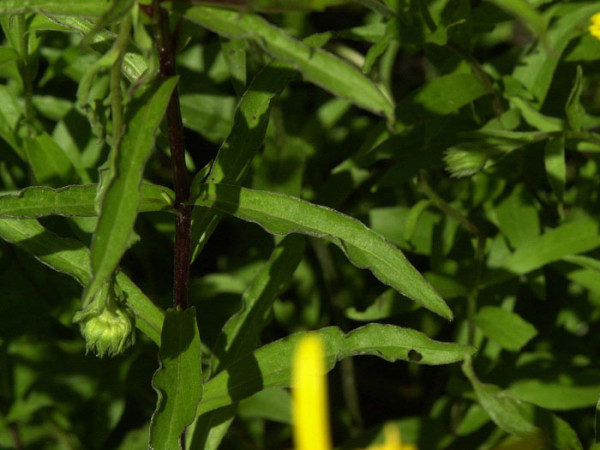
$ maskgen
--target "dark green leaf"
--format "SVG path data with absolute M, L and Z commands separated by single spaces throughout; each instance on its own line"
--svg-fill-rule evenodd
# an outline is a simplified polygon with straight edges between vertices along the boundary
M 272 25 L 261 17 L 253 14 L 240 15 L 236 12 L 206 7 L 193 7 L 185 9 L 185 17 L 190 20 L 226 37 L 250 39 L 262 46 L 266 51 L 276 58 L 288 63 L 302 73 L 306 79 L 338 96 L 345 98 L 362 108 L 387 117 L 391 120 L 394 116 L 394 106 L 390 99 L 380 91 L 378 87 L 358 70 L 346 62 L 319 48 L 312 48 L 293 38 L 282 30 Z
M 5 218 L 13 217 L 32 218 L 53 215 L 70 216 L 93 217 L 97 215 L 94 207 L 97 185 L 75 185 L 57 189 L 46 187 L 33 187 L 27 188 L 15 194 L 0 195 L 0 217 Z M 139 212 L 154 211 L 174 211 L 168 200 L 174 198 L 174 194 L 170 189 L 160 186 L 144 183 L 141 187 L 141 200 L 139 208 Z
M 391 362 L 399 360 L 414 361 L 414 354 L 420 355 L 419 364 L 447 364 L 462 360 L 465 356 L 474 352 L 474 348 L 458 344 L 433 341 L 420 332 L 390 325 L 371 324 L 346 334 L 336 327 L 328 327 L 318 331 L 325 344 L 328 370 L 332 369 L 337 361 L 351 356 L 364 355 L 374 355 Z M 267 345 L 257 350 L 251 355 L 244 357 L 209 381 L 204 386 L 203 401 L 199 404 L 198 415 L 243 399 L 261 390 L 273 387 L 289 387 L 292 368 L 292 355 L 297 343 L 307 333 L 298 333 Z
M 361 268 L 368 268 L 380 280 L 418 303 L 443 317 L 451 319 L 453 314 L 444 301 L 404 256 L 401 252 L 382 237 L 357 220 L 325 207 L 315 205 L 294 197 L 263 191 L 256 191 L 223 184 L 203 185 L 200 194 L 194 201 L 195 205 L 213 208 L 233 215 L 244 220 L 257 223 L 270 232 L 276 234 L 302 233 L 331 240 L 345 252 L 351 262 Z
M 180 449 L 179 440 L 186 427 L 194 421 L 198 404 L 202 397 L 202 380 L 201 345 L 196 320 L 195 308 L 191 307 L 183 311 L 170 309 L 166 313 L 161 336 L 161 346 L 159 352 L 160 367 L 154 375 L 152 384 L 159 397 L 156 410 L 152 417 L 151 424 L 149 448 L 153 449 L 176 450 Z
M 147 90 L 142 96 L 131 102 L 127 116 L 127 129 L 121 140 L 114 156 L 114 178 L 110 180 L 101 200 L 101 209 L 91 248 L 91 261 L 93 277 L 84 294 L 84 300 L 91 298 L 115 270 L 127 246 L 140 205 L 141 195 L 140 191 L 145 164 L 154 146 L 155 134 L 162 120 L 168 101 L 177 81 L 174 77 Z

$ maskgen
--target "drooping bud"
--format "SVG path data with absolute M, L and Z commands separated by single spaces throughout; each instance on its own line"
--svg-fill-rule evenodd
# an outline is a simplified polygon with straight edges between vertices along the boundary
M 444 160 L 446 164 L 446 168 L 450 173 L 452 177 L 458 178 L 473 175 L 482 170 L 485 166 L 488 159 L 488 155 L 480 149 L 472 148 L 462 148 L 454 147 L 447 150 Z
M 114 356 L 122 353 L 135 343 L 135 316 L 122 299 L 122 296 L 118 295 L 113 282 L 107 282 L 89 304 L 83 307 L 83 309 L 75 314 L 73 321 L 79 323 L 82 335 L 85 339 L 87 352 L 91 351 L 101 358 L 105 355 Z

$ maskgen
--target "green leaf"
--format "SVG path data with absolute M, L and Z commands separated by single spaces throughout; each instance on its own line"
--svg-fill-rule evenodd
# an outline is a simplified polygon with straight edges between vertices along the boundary
M 516 66 L 513 76 L 521 82 L 535 98 L 538 108 L 544 103 L 556 69 L 563 53 L 573 38 L 578 35 L 573 31 L 581 25 L 583 21 L 587 21 L 593 14 L 599 11 L 598 4 L 592 3 L 590 4 L 583 4 L 560 16 L 549 28 L 546 33 L 547 39 L 539 43 L 528 55 L 521 59 L 521 63 Z M 499 4 L 502 0 L 497 0 Z
M 221 35 L 232 38 L 241 38 L 253 40 L 274 57 L 289 64 L 301 72 L 306 79 L 337 96 L 347 99 L 356 105 L 369 111 L 385 116 L 391 121 L 394 116 L 394 106 L 390 99 L 380 91 L 374 83 L 357 69 L 328 52 L 319 48 L 312 48 L 292 37 L 279 28 L 274 26 L 258 15 L 248 14 L 241 15 L 237 12 L 205 7 L 193 7 L 184 9 L 184 17 Z
M 323 340 L 325 345 L 328 371 L 332 369 L 337 361 L 351 356 L 364 355 L 374 355 L 391 362 L 401 360 L 433 365 L 455 363 L 476 350 L 472 347 L 451 343 L 438 342 L 415 330 L 402 328 L 391 325 L 370 324 L 345 334 L 338 327 L 326 327 L 317 332 Z M 214 409 L 231 404 L 262 390 L 273 387 L 290 387 L 292 367 L 292 355 L 298 341 L 308 333 L 298 333 L 261 347 L 252 354 L 237 361 L 227 369 L 205 383 L 203 399 L 199 406 L 197 414 L 203 414 Z
M 470 356 L 466 356 L 462 366 L 463 372 L 472 384 L 479 402 L 497 426 L 507 432 L 517 436 L 536 436 L 540 438 L 536 445 L 546 449 L 548 442 L 555 448 L 567 450 L 583 449 L 575 432 L 566 422 L 554 415 L 523 401 L 509 392 L 501 390 L 498 386 L 482 383 L 474 373 Z
M 271 102 L 288 83 L 294 73 L 280 63 L 275 62 L 268 65 L 256 76 L 241 99 L 235 114 L 233 127 L 230 134 L 219 150 L 210 174 L 209 180 L 214 183 L 221 182 L 236 184 L 241 182 L 254 157 L 262 147 L 270 117 Z M 222 213 L 204 208 L 194 208 L 191 235 L 191 241 L 193 246 L 192 261 L 197 257 L 219 223 Z M 199 184 L 197 177 L 191 185 Z
M 496 216 L 498 221 L 498 225 L 503 234 L 507 237 L 510 243 L 514 248 L 518 248 L 536 239 L 540 234 L 540 220 L 535 205 L 535 200 L 526 187 L 522 184 L 518 184 L 507 197 L 502 200 L 496 207 Z
M 74 185 L 56 189 L 45 187 L 28 187 L 15 194 L 0 195 L 0 218 L 32 218 L 53 215 L 70 216 L 93 217 L 97 215 L 94 207 L 97 185 Z M 166 211 L 175 212 L 172 206 L 167 199 L 175 196 L 170 189 L 156 185 L 145 183 L 141 187 L 141 200 L 139 208 L 139 212 L 156 211 Z
M 46 133 L 43 133 L 28 141 L 26 148 L 27 158 L 38 184 L 43 185 L 61 185 L 70 180 L 74 169 L 70 161 L 61 147 Z
M 542 15 L 533 7 L 529 1 L 525 0 L 488 0 L 507 12 L 519 18 L 538 36 L 543 36 L 546 26 L 546 21 Z
M 486 306 L 480 309 L 475 318 L 475 322 L 478 328 L 483 332 L 485 336 L 494 341 L 504 348 L 511 351 L 518 351 L 530 341 L 533 337 L 537 335 L 537 330 L 528 322 L 524 320 L 518 315 L 497 307 Z
M 260 344 L 260 334 L 266 323 L 265 319 L 275 299 L 288 285 L 294 272 L 304 255 L 305 239 L 300 236 L 288 236 L 277 245 L 268 261 L 264 264 L 242 296 L 242 309 L 226 323 L 213 351 L 215 358 L 213 372 L 216 373 L 229 365 L 240 357 L 256 349 Z
M 456 73 L 435 78 L 424 86 L 409 95 L 399 103 L 397 110 L 399 120 L 406 123 L 413 123 L 420 119 L 432 116 L 445 116 L 455 111 L 488 93 L 477 77 L 469 73 Z
M 583 90 L 583 72 L 581 66 L 577 66 L 577 72 L 573 87 L 569 95 L 566 106 L 566 113 L 570 127 L 575 131 L 582 131 L 584 127 L 585 115 L 585 111 L 581 103 L 581 97 Z
M 104 0 L 2 0 L 0 3 L 0 15 L 7 14 L 18 14 L 30 12 L 37 12 L 50 15 L 61 15 L 79 17 L 98 17 L 104 14 L 110 5 Z
M 566 255 L 581 253 L 597 248 L 600 244 L 600 235 L 597 222 L 589 221 L 579 221 L 564 224 L 543 234 L 537 238 L 526 243 L 518 248 L 512 255 L 505 259 L 502 265 L 504 269 L 515 274 L 524 274 L 557 260 Z
M 197 325 L 195 308 L 191 307 L 183 311 L 169 309 L 166 313 L 161 336 L 161 346 L 159 352 L 160 367 L 153 377 L 152 384 L 158 395 L 157 407 L 152 417 L 151 423 L 149 448 L 155 449 L 174 450 L 180 449 L 179 440 L 186 427 L 194 421 L 198 404 L 202 397 L 202 381 L 201 344 Z
M 91 298 L 115 270 L 127 246 L 139 208 L 141 196 L 140 190 L 145 164 L 154 146 L 155 134 L 161 122 L 177 79 L 171 78 L 149 89 L 139 98 L 131 102 L 127 116 L 127 129 L 121 140 L 114 156 L 114 178 L 110 180 L 101 200 L 101 209 L 91 248 L 91 261 L 93 277 L 84 294 L 84 304 Z
M 82 243 L 73 239 L 61 237 L 47 230 L 34 219 L 0 219 L 0 237 L 6 241 L 15 244 L 54 270 L 64 273 L 73 277 L 81 284 L 85 286 L 91 278 L 89 251 Z M 126 295 L 126 301 L 136 315 L 136 326 L 151 339 L 160 345 L 160 331 L 162 327 L 163 312 L 157 307 L 143 293 L 123 272 L 119 272 L 116 278 L 119 285 Z
M 234 404 L 214 410 L 196 417 L 196 420 L 188 428 L 186 434 L 187 442 L 186 449 L 191 450 L 197 449 L 210 450 L 218 450 L 222 441 L 235 417 L 237 412 L 237 404 Z
M 4 140 L 15 152 L 22 160 L 27 160 L 27 156 L 24 151 L 18 138 L 16 132 L 17 126 L 22 115 L 22 111 L 15 97 L 9 88 L 3 85 L 0 85 L 0 104 L 3 106 L 0 109 L 0 138 Z
M 180 102 L 183 123 L 186 127 L 198 132 L 214 143 L 223 141 L 231 130 L 233 112 L 236 106 L 234 97 L 219 95 L 215 95 L 199 93 L 181 95 Z
M 556 410 L 568 410 L 593 407 L 596 403 L 600 390 L 600 378 L 598 372 L 577 368 L 575 374 L 553 373 L 552 380 L 528 379 L 519 379 L 509 385 L 509 391 L 526 401 L 547 409 Z
M 194 3 L 211 5 L 231 9 L 239 10 L 243 12 L 253 11 L 262 12 L 276 12 L 299 11 L 309 11 L 313 10 L 320 11 L 328 7 L 348 3 L 352 0 L 240 0 L 199 0 Z
M 565 141 L 564 133 L 562 133 L 558 136 L 552 137 L 547 141 L 545 148 L 545 166 L 546 176 L 553 191 L 562 204 L 566 182 L 566 176 Z
M 283 235 L 296 232 L 328 239 L 340 247 L 352 263 L 361 268 L 368 268 L 381 281 L 425 307 L 447 319 L 452 319 L 452 312 L 443 300 L 397 248 L 392 245 L 381 236 L 357 220 L 325 207 L 315 205 L 294 197 L 263 191 L 256 191 L 235 186 L 219 184 L 203 185 L 198 197 L 194 201 L 194 205 L 208 207 L 231 214 L 241 219 L 257 223 L 271 233 Z

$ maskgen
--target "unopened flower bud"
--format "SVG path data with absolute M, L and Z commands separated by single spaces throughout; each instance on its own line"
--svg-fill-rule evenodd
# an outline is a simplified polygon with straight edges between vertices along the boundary
M 87 352 L 92 351 L 101 358 L 105 355 L 114 356 L 122 353 L 135 343 L 135 329 L 134 324 L 135 318 L 133 314 L 124 302 L 118 299 L 112 283 L 107 283 L 90 303 L 75 315 L 74 321 L 79 323 L 82 335 L 85 339 Z

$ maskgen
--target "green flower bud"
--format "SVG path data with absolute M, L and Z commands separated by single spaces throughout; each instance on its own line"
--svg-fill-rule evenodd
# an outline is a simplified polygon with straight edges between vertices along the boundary
M 79 323 L 82 334 L 86 342 L 86 352 L 92 351 L 101 358 L 106 354 L 111 357 L 122 353 L 135 343 L 135 316 L 123 301 L 117 298 L 113 283 L 107 283 L 87 306 L 74 315 L 74 321 Z
M 474 175 L 485 167 L 488 160 L 488 156 L 485 151 L 477 148 L 459 148 L 455 147 L 447 150 L 444 160 L 446 164 L 446 168 L 450 173 L 452 177 L 457 177 L 457 178 Z

